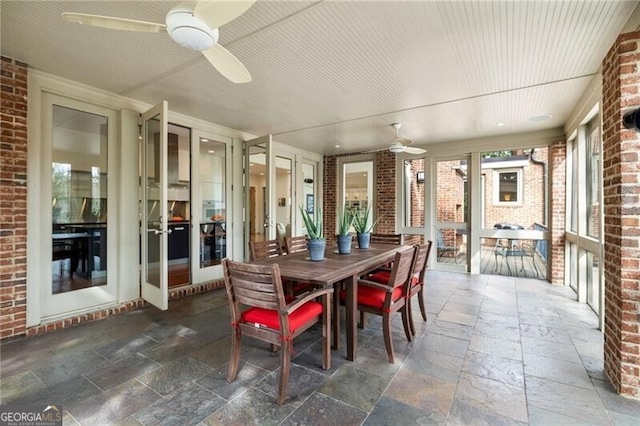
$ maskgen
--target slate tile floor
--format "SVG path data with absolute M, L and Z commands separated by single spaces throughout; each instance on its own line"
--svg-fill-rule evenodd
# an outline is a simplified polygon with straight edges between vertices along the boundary
M 370 425 L 444 424 L 619 425 L 640 425 L 640 403 L 616 395 L 602 373 L 602 334 L 598 331 L 596 318 L 589 308 L 574 301 L 575 295 L 569 288 L 552 286 L 539 280 L 485 275 L 475 276 L 429 271 L 427 294 L 429 318 L 426 324 L 415 311 L 418 337 L 413 343 L 406 343 L 399 318 L 394 320 L 395 364 L 387 363 L 379 319 L 370 315 L 368 325 L 359 334 L 359 355 L 355 362 L 345 361 L 345 348 L 332 352 L 332 369 L 321 370 L 320 330 L 311 330 L 296 341 L 287 402 L 279 407 L 274 399 L 279 359 L 265 344 L 244 340 L 242 365 L 236 382 L 226 383 L 230 341 L 229 313 L 224 289 L 172 302 L 168 311 L 161 312 L 152 307 L 33 338 L 18 340 L 0 345 L 1 403 L 25 403 L 62 404 L 65 413 L 64 424 L 177 425 L 299 425 L 361 424 Z

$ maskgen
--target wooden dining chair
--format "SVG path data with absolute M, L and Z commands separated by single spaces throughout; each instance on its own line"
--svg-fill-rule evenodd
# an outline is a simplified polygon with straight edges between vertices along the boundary
M 360 312 L 364 312 L 382 316 L 383 334 L 389 362 L 394 364 L 394 353 L 391 332 L 391 318 L 393 313 L 401 312 L 404 330 L 408 341 L 412 341 L 408 313 L 408 305 L 405 296 L 408 292 L 409 280 L 415 252 L 415 246 L 407 246 L 396 253 L 388 282 L 385 284 L 362 278 L 358 280 L 357 308 Z M 346 299 L 346 290 L 340 290 L 340 300 L 343 304 Z
M 425 274 L 428 263 L 429 256 L 433 242 L 429 240 L 425 244 L 415 245 L 416 253 L 412 265 L 412 270 L 410 284 L 408 288 L 407 298 L 408 308 L 409 324 L 412 336 L 416 334 L 411 307 L 411 297 L 418 295 L 419 308 L 424 321 L 427 321 L 426 311 L 424 299 Z M 390 277 L 390 271 L 379 271 L 371 275 L 367 279 L 384 284 L 388 284 Z
M 379 244 L 392 244 L 399 245 L 403 244 L 403 234 L 386 234 L 372 233 L 370 237 L 370 243 L 374 244 L 378 243 Z
M 275 264 L 263 265 L 235 262 L 225 258 L 222 262 L 226 289 L 231 312 L 232 342 L 230 362 L 227 380 L 231 382 L 235 380 L 239 368 L 241 349 L 241 339 L 243 335 L 280 347 L 280 367 L 278 388 L 276 399 L 279 405 L 285 402 L 290 370 L 290 360 L 294 339 L 318 322 L 322 322 L 323 350 L 322 368 L 326 370 L 331 367 L 330 350 L 330 304 L 332 288 L 317 289 L 301 295 L 296 298 L 285 298 L 282 285 L 279 266 Z M 240 310 L 241 306 L 249 309 Z
M 282 248 L 280 242 L 276 239 L 271 240 L 259 241 L 249 241 L 250 260 L 252 261 L 275 257 L 283 254 Z
M 306 251 L 308 250 L 308 238 L 305 236 L 301 236 L 291 237 L 287 236 L 285 239 L 286 251 L 290 254 Z

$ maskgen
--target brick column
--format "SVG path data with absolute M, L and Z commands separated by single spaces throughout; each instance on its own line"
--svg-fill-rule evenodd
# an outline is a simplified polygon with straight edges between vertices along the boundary
M 562 285 L 564 281 L 565 251 L 565 242 L 564 238 L 566 218 L 566 141 L 552 143 L 550 150 L 549 161 L 550 167 L 551 197 L 549 197 L 549 203 L 550 223 L 548 224 L 550 233 L 550 241 L 548 247 L 549 253 L 547 253 L 549 265 L 549 279 L 552 284 L 557 284 Z
M 1 132 L 0 139 L 0 339 L 22 335 L 26 333 L 26 232 L 27 190 L 26 186 L 27 158 L 27 65 L 3 56 L 1 62 L 0 78 L 2 98 L 1 102 L 0 125 Z
M 376 196 L 376 205 L 372 207 L 376 218 L 380 218 L 374 230 L 375 233 L 389 234 L 395 233 L 396 227 L 396 207 L 397 203 L 396 184 L 396 155 L 386 150 L 376 153 L 376 180 L 374 188 Z
M 620 35 L 606 56 L 603 65 L 603 174 L 605 298 L 604 363 L 605 373 L 616 391 L 625 396 L 640 399 L 640 173 L 640 136 L 637 132 L 624 129 L 622 125 L 622 115 L 629 110 L 640 106 L 640 73 L 637 66 L 640 55 L 640 31 Z
M 325 156 L 323 160 L 323 221 L 324 227 L 323 231 L 327 243 L 327 247 L 333 247 L 336 243 L 336 225 L 337 205 L 338 183 L 337 156 Z

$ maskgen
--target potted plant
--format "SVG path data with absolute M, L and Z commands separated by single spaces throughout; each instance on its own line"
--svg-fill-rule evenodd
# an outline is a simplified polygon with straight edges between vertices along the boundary
M 370 222 L 371 206 L 368 206 L 365 210 L 358 208 L 354 211 L 353 226 L 357 233 L 358 244 L 359 248 L 364 249 L 369 248 L 370 236 L 371 232 L 377 223 L 379 219 L 374 222 Z
M 338 254 L 349 254 L 351 251 L 352 238 L 349 232 L 351 227 L 353 223 L 354 217 L 352 212 L 344 206 L 338 209 L 337 223 L 338 221 L 338 233 L 337 237 L 338 249 Z
M 322 211 L 319 206 L 316 206 L 315 214 L 311 214 L 301 206 L 299 206 L 302 216 L 309 238 L 308 247 L 311 261 L 320 261 L 324 259 L 324 257 L 326 242 L 323 236 L 323 232 Z

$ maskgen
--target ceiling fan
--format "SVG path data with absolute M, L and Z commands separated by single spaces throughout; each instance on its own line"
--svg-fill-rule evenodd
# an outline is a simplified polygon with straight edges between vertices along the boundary
M 128 31 L 145 32 L 157 32 L 166 31 L 173 40 L 180 45 L 192 50 L 201 51 L 207 60 L 225 77 L 235 83 L 246 83 L 251 81 L 251 75 L 242 63 L 229 51 L 217 43 L 219 34 L 218 28 L 241 15 L 254 4 L 255 0 L 242 0 L 238 1 L 220 0 L 201 0 L 194 2 L 183 2 L 174 7 L 167 13 L 164 24 L 107 16 L 68 12 L 62 13 L 62 18 L 70 22 L 111 29 Z
M 390 125 L 395 129 L 396 134 L 387 148 L 391 152 L 396 153 L 400 153 L 405 152 L 411 154 L 422 154 L 426 152 L 426 150 L 409 146 L 412 142 L 409 138 L 404 137 L 399 134 L 399 130 L 403 124 L 400 123 L 394 123 Z

